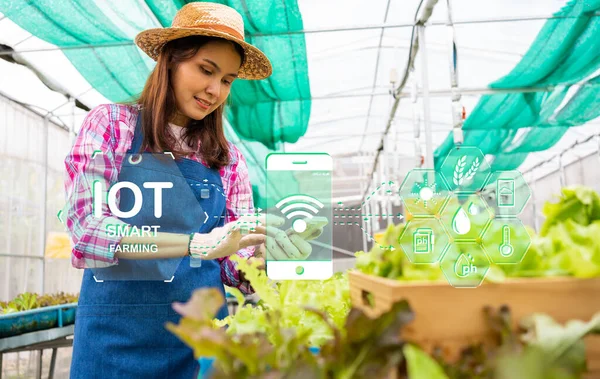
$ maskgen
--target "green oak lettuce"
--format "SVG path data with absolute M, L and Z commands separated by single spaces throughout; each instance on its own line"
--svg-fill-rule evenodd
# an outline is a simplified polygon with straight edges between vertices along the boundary
M 249 304 L 240 306 L 235 315 L 231 315 L 222 321 L 214 321 L 220 326 L 227 325 L 229 334 L 245 334 L 259 332 L 266 333 L 275 343 L 276 333 L 267 319 L 271 313 L 277 312 L 280 325 L 285 328 L 295 328 L 300 334 L 307 333 L 309 345 L 317 347 L 332 338 L 331 329 L 324 320 L 305 308 L 315 309 L 326 313 L 336 327 L 341 328 L 350 309 L 349 285 L 347 275 L 342 273 L 337 273 L 331 278 L 323 281 L 307 280 L 298 281 L 294 280 L 278 282 L 271 281 L 262 270 L 244 260 L 232 257 L 238 261 L 238 267 L 248 279 L 260 300 L 256 307 Z M 243 297 L 240 292 L 232 288 L 231 293 L 237 294 L 239 304 L 244 304 Z
M 215 357 L 211 379 L 239 378 L 300 379 L 310 378 L 317 379 L 362 379 L 383 378 L 403 361 L 402 350 L 404 345 L 400 331 L 405 325 L 413 320 L 414 316 L 406 301 L 400 301 L 394 304 L 391 310 L 376 319 L 372 319 L 354 307 L 344 317 L 341 327 L 336 326 L 325 312 L 309 307 L 302 309 L 318 318 L 329 330 L 331 337 L 321 345 L 319 351 L 314 353 L 309 350 L 310 331 L 301 327 L 286 327 L 282 309 L 270 309 L 264 313 L 265 328 L 251 333 L 238 334 L 217 326 L 212 320 L 224 300 L 220 292 L 213 288 L 203 288 L 195 291 L 188 303 L 174 303 L 173 308 L 183 316 L 178 324 L 168 323 L 166 327 L 194 350 L 194 357 Z
M 511 243 L 520 250 L 531 239 L 529 247 L 521 262 L 516 264 L 491 265 L 486 277 L 486 281 L 499 282 L 509 277 L 535 277 L 570 276 L 582 278 L 600 277 L 600 209 L 600 196 L 591 188 L 580 186 L 563 188 L 560 195 L 556 201 L 546 203 L 543 210 L 546 219 L 538 235 L 530 227 L 525 230 L 511 228 Z M 380 245 L 376 244 L 368 253 L 360 251 L 356 253 L 357 261 L 356 265 L 357 269 L 367 274 L 404 281 L 423 280 L 445 280 L 438 264 L 411 264 L 397 242 L 406 224 L 388 226 Z M 492 221 L 483 237 L 482 243 L 502 240 L 502 227 Z M 486 218 L 473 219 L 471 230 L 479 231 L 486 227 Z M 441 220 L 448 224 L 452 212 L 443 211 Z M 452 197 L 446 206 L 455 209 L 458 201 Z

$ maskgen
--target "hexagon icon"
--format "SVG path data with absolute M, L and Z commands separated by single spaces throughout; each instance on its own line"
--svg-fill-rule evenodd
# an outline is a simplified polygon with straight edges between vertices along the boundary
M 492 262 L 496 264 L 515 264 L 520 263 L 527 252 L 531 243 L 531 238 L 521 220 L 515 217 L 496 217 L 488 226 L 484 233 L 482 243 L 486 253 Z
M 481 245 L 474 242 L 456 242 L 451 244 L 443 256 L 440 265 L 445 277 L 453 287 L 462 288 L 474 288 L 479 286 L 484 279 L 490 267 L 490 262 Z
M 398 242 L 403 251 L 411 262 L 417 264 L 429 264 L 438 262 L 441 256 L 446 249 L 449 243 L 448 237 L 438 219 L 431 217 L 425 218 L 412 218 L 406 225 L 399 237 Z
M 439 173 L 431 169 L 413 169 L 408 173 L 400 187 L 399 193 L 408 211 L 415 216 L 432 216 L 439 215 L 447 200 L 451 196 L 445 182 L 441 177 Z
M 460 241 L 478 241 L 479 243 L 487 225 L 494 216 L 484 200 L 479 194 L 473 194 L 467 197 L 452 196 L 449 200 L 441 215 L 441 221 L 447 232 L 450 237 L 450 242 L 455 240 Z
M 483 153 L 479 148 L 470 146 L 457 146 L 451 150 L 444 160 L 440 167 L 440 171 L 450 190 L 456 192 L 476 192 L 482 189 L 490 172 L 490 167 Z
M 498 171 L 491 174 L 487 179 L 484 191 L 486 194 L 486 200 L 490 208 L 494 209 L 496 215 L 507 216 L 516 216 L 521 213 L 530 197 L 531 197 L 531 190 L 521 173 L 517 170 L 512 170 L 508 171 Z

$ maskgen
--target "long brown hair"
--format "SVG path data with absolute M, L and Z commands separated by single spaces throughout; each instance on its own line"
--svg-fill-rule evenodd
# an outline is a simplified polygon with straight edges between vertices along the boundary
M 176 148 L 175 143 L 175 137 L 167 127 L 168 123 L 177 112 L 175 97 L 170 79 L 169 67 L 170 63 L 175 66 L 195 56 L 200 47 L 212 40 L 224 40 L 216 38 L 201 36 L 192 36 L 173 40 L 166 44 L 158 58 L 157 63 L 147 80 L 144 88 L 136 103 L 141 105 L 140 115 L 142 119 L 143 141 L 141 149 L 156 152 L 170 151 L 178 160 L 188 154 Z M 218 169 L 229 164 L 229 146 L 224 134 L 222 121 L 224 104 L 201 120 L 190 120 L 187 125 L 182 136 L 184 142 L 194 147 L 194 142 L 199 141 L 201 156 L 209 167 Z M 232 43 L 240 55 L 244 60 L 244 51 L 239 45 Z

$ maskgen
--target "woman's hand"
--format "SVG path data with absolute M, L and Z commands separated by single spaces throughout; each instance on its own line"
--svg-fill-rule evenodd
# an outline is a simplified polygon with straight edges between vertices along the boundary
M 190 245 L 190 253 L 192 257 L 206 260 L 210 260 L 229 256 L 246 247 L 264 244 L 266 237 L 265 216 L 258 217 L 250 216 L 242 216 L 238 220 L 230 222 L 223 226 L 215 228 L 210 233 L 194 233 Z
M 312 235 L 305 239 L 294 233 L 287 233 L 279 229 L 267 225 L 266 230 L 266 241 L 265 243 L 268 260 L 306 260 L 312 253 L 312 245 L 306 241 L 316 238 L 322 233 L 322 229 L 316 230 Z

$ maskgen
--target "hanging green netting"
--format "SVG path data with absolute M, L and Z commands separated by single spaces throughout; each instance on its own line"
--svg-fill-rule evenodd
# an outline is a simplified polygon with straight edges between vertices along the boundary
M 600 116 L 600 77 L 596 77 L 588 82 L 588 85 L 580 88 L 576 95 L 563 107 L 555 118 L 555 122 L 558 124 L 572 126 L 580 125 L 588 121 L 596 118 Z
M 17 24 L 37 37 L 60 47 L 91 45 L 96 47 L 91 48 L 63 50 L 66 56 L 93 87 L 110 100 L 116 102 L 129 101 L 140 93 L 154 62 L 131 43 L 135 33 L 147 28 L 158 27 L 154 18 L 164 26 L 169 26 L 176 11 L 187 2 L 168 0 L 147 0 L 148 9 L 142 9 L 141 3 L 110 0 L 101 3 L 101 9 L 94 0 L 81 0 L 76 3 L 45 0 L 33 2 L 16 2 L 9 0 L 0 0 L 0 11 Z M 303 29 L 302 19 L 295 0 L 258 0 L 250 2 L 238 0 L 220 1 L 236 9 L 244 18 L 247 40 L 265 52 L 275 69 L 270 79 L 259 81 L 236 81 L 232 87 L 231 104 L 226 115 L 238 135 L 245 139 L 258 141 L 275 150 L 281 142 L 294 143 L 306 132 L 311 106 L 305 43 L 303 34 L 283 34 Z M 152 18 L 139 18 L 146 12 L 152 12 Z
M 463 125 L 465 136 L 464 144 L 477 146 L 486 154 L 496 155 L 491 169 L 513 169 L 518 167 L 530 152 L 545 150 L 557 143 L 566 131 L 566 127 L 580 125 L 598 116 L 597 108 L 600 104 L 598 78 L 588 79 L 590 75 L 600 68 L 600 57 L 597 53 L 600 49 L 600 20 L 595 14 L 600 8 L 600 0 L 576 0 L 570 2 L 554 15 L 558 18 L 548 20 L 523 58 L 508 75 L 491 84 L 491 88 L 508 88 L 557 86 L 549 91 L 489 95 L 483 96 Z M 451 133 L 440 147 L 435 150 L 436 168 L 441 164 L 439 157 L 445 157 L 454 146 Z M 563 106 L 564 101 L 571 85 L 579 82 L 587 80 L 576 94 Z M 516 133 L 510 131 L 521 128 L 533 128 L 516 140 Z
M 522 137 L 522 142 L 517 143 L 513 146 L 507 148 L 505 153 L 497 154 L 494 159 L 491 165 L 492 171 L 512 170 L 516 168 L 525 161 L 530 152 L 542 151 L 547 149 L 557 143 L 567 131 L 569 127 L 558 127 L 540 128 L 529 128 Z
M 151 70 L 155 63 L 132 43 L 135 34 L 144 29 L 170 25 L 175 13 L 188 1 L 178 0 L 146 0 L 145 4 L 138 2 L 80 0 L 76 2 L 58 2 L 51 0 L 40 0 L 33 2 L 0 0 L 0 11 L 18 25 L 37 37 L 62 48 L 65 55 L 88 82 L 105 97 L 115 102 L 130 101 L 140 93 Z M 230 95 L 231 103 L 227 108 L 225 116 L 231 125 L 230 136 L 246 141 L 258 141 L 244 144 L 244 153 L 253 157 L 252 162 L 258 166 L 251 168 L 251 179 L 258 194 L 257 198 L 262 202 L 264 159 L 269 151 L 278 149 L 282 142 L 293 143 L 306 133 L 311 107 L 305 40 L 303 34 L 285 34 L 303 29 L 303 24 L 296 0 L 226 0 L 216 1 L 232 7 L 243 16 L 247 41 L 255 45 L 269 57 L 274 68 L 273 74 L 269 79 L 258 81 L 235 81 Z M 94 48 L 69 49 L 69 47 L 88 45 Z
M 490 84 L 491 88 L 513 88 L 533 86 L 539 84 L 556 84 L 574 83 L 585 78 L 595 70 L 591 68 L 596 66 L 600 58 L 595 52 L 599 51 L 600 43 L 597 32 L 600 20 L 593 14 L 600 8 L 600 0 L 572 0 L 555 14 L 553 19 L 547 20 L 529 49 L 521 60 L 510 73 L 497 81 Z
M 121 30 L 112 23 L 96 5 L 94 1 L 81 1 L 79 6 L 75 8 L 69 3 L 44 0 L 33 2 L 18 2 L 7 0 L 0 0 L 0 11 L 15 23 L 35 36 L 48 42 L 64 48 L 63 53 L 94 88 L 106 97 L 114 101 L 121 101 L 135 96 L 146 80 L 149 68 L 143 59 L 139 50 L 132 45 L 110 46 L 112 44 L 132 42 Z M 99 47 L 92 49 L 69 49 L 69 47 L 83 45 L 108 45 L 111 47 Z

